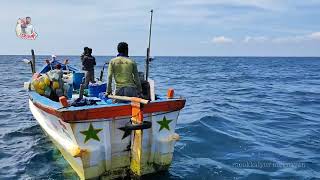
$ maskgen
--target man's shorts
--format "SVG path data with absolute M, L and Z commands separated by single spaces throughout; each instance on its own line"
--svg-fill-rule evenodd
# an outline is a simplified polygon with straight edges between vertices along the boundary
M 137 89 L 134 87 L 121 87 L 123 88 L 116 89 L 116 93 L 115 94 L 119 96 L 137 97 L 138 97 Z M 117 103 L 122 103 L 126 101 L 124 101 L 118 100 L 114 101 Z

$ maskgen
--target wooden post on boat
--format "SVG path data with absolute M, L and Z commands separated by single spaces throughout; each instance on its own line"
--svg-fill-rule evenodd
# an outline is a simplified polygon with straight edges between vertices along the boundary
M 143 175 L 144 168 L 142 164 L 146 161 L 142 158 L 143 156 L 142 141 L 143 133 L 142 129 L 134 130 L 133 139 L 132 137 L 131 154 L 130 169 L 134 176 L 139 176 Z M 131 122 L 132 120 L 132 125 L 141 125 L 144 123 L 143 120 L 143 105 L 149 103 L 149 100 L 147 100 L 135 97 L 120 96 L 112 95 L 107 95 L 108 98 L 120 100 L 125 101 L 131 101 L 132 115 Z M 150 126 L 151 128 L 151 123 Z
M 142 159 L 143 155 L 142 144 L 143 131 L 141 130 L 135 130 L 133 136 L 132 140 L 131 155 L 130 169 L 134 175 L 139 176 L 143 175 L 143 169 L 142 164 L 143 160 Z M 132 119 L 131 117 L 132 123 L 133 125 L 142 124 L 143 122 L 143 116 L 142 103 L 139 102 L 138 97 L 136 100 L 134 98 L 132 102 L 131 101 L 132 111 Z
M 36 73 L 35 64 L 35 54 L 33 49 L 31 49 L 32 61 L 31 60 L 32 64 L 32 74 Z

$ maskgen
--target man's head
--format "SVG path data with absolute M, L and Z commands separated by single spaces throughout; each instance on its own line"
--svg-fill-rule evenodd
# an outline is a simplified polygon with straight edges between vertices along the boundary
M 92 49 L 90 48 L 88 48 L 88 54 L 91 55 L 92 53 Z
M 26 24 L 31 24 L 31 17 L 26 17 Z
M 84 47 L 84 54 L 88 54 L 89 47 L 88 49 L 88 47 Z
M 51 55 L 53 61 L 56 59 L 56 55 Z
M 61 69 L 61 64 L 58 64 L 54 67 L 59 70 Z
M 119 54 L 122 54 L 128 56 L 128 44 L 125 42 L 120 42 L 118 45 L 117 49 Z

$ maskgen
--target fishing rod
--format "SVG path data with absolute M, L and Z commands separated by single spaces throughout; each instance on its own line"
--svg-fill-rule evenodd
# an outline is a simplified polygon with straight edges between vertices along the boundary
M 150 54 L 151 39 L 152 25 L 153 9 L 149 12 L 151 12 L 150 22 L 149 31 L 149 39 L 148 43 L 147 54 L 145 68 L 145 80 L 148 81 L 149 71 Z

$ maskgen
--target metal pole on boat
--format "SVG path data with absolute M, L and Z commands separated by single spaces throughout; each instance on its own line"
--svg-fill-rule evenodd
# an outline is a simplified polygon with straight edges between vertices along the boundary
M 36 73 L 35 64 L 35 54 L 33 49 L 31 49 L 32 61 L 32 74 Z
M 105 67 L 105 65 L 106 65 L 110 64 L 107 62 L 105 63 L 104 63 L 103 67 L 100 73 L 100 78 L 99 79 L 102 83 L 103 79 L 103 75 Z
M 149 12 L 151 12 L 150 22 L 149 31 L 149 39 L 147 51 L 146 63 L 145 68 L 145 77 L 146 79 L 144 80 L 148 81 L 149 71 L 150 54 L 151 39 L 152 25 L 153 9 Z

